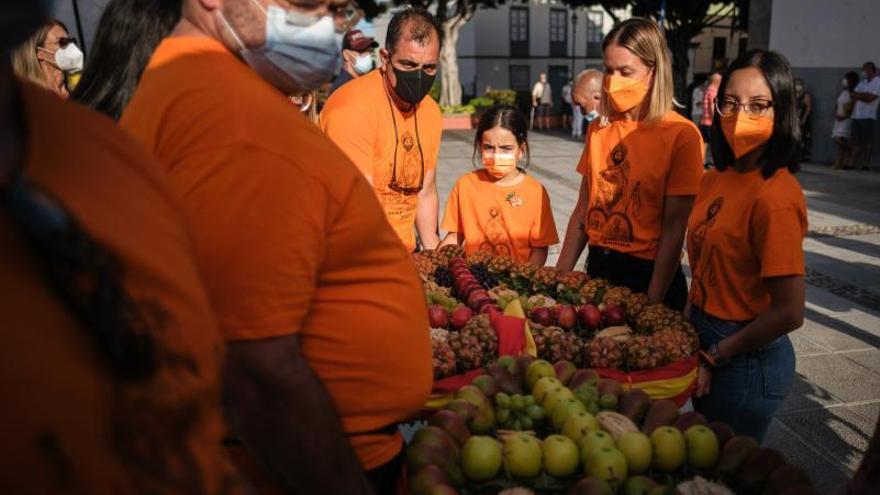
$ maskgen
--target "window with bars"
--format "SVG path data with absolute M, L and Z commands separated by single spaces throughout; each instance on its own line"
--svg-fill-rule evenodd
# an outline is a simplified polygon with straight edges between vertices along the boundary
M 530 66 L 528 65 L 509 65 L 509 72 L 510 88 L 517 91 L 531 91 L 531 81 Z
M 509 25 L 510 31 L 510 55 L 516 57 L 523 57 L 529 55 L 529 12 L 528 7 L 510 7 L 510 21 Z
M 604 20 L 604 15 L 603 11 L 591 10 L 587 12 L 586 40 L 587 38 L 587 56 L 593 58 L 600 58 L 603 56 L 601 47 L 604 36 L 603 28 Z
M 551 9 L 550 16 L 549 36 L 550 40 L 550 56 L 557 57 L 567 57 L 567 10 L 561 9 Z

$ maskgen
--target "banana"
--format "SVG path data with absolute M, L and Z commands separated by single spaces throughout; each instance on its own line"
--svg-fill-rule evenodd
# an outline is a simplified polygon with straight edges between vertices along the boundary
M 632 337 L 633 331 L 629 326 L 621 325 L 617 326 L 608 327 L 602 330 L 595 335 L 596 338 L 601 337 L 608 337 L 613 339 L 618 342 L 626 342 Z
M 595 418 L 601 428 L 611 434 L 615 441 L 625 432 L 637 432 L 639 431 L 636 425 L 627 417 L 619 413 L 608 411 L 604 411 L 597 414 Z

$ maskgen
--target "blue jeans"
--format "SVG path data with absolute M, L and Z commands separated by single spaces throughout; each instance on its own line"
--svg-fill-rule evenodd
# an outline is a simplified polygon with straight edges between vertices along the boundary
M 726 365 L 713 371 L 708 395 L 695 399 L 694 407 L 710 421 L 721 421 L 731 426 L 736 433 L 752 436 L 761 442 L 773 417 L 781 406 L 792 387 L 795 369 L 795 354 L 790 340 L 786 334 L 759 350 L 732 358 Z M 698 330 L 702 346 L 714 344 L 742 329 L 748 322 L 723 321 L 692 307 L 691 321 Z

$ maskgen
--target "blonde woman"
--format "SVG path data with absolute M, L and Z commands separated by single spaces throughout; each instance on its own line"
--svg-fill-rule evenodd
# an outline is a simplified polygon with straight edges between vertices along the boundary
M 693 123 L 674 112 L 672 108 L 673 93 L 672 72 L 665 38 L 655 22 L 644 18 L 631 18 L 614 28 L 603 41 L 605 75 L 600 105 L 602 117 L 592 122 L 588 131 L 587 144 L 578 166 L 582 179 L 578 201 L 571 216 L 557 268 L 565 272 L 572 271 L 585 246 L 589 245 L 586 270 L 589 274 L 646 294 L 651 303 L 664 302 L 672 308 L 682 309 L 686 302 L 687 288 L 680 261 L 686 225 L 703 171 L 701 136 Z
M 83 55 L 63 23 L 57 20 L 52 20 L 39 29 L 12 53 L 12 65 L 16 76 L 45 88 L 64 98 L 68 97 L 67 75 L 81 71 L 83 66 Z

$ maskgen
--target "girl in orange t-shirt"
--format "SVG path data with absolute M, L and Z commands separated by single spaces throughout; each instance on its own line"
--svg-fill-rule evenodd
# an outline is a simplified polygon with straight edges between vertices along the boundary
M 442 228 L 448 232 L 441 245 L 462 244 L 467 255 L 479 251 L 488 251 L 510 257 L 519 262 L 543 266 L 546 262 L 549 246 L 559 243 L 549 198 L 543 186 L 517 165 L 528 158 L 527 121 L 523 113 L 514 107 L 501 105 L 490 109 L 480 120 L 475 138 L 474 158 L 479 151 L 484 168 L 466 174 L 458 180 L 447 201 Z
M 587 243 L 589 247 L 586 270 L 589 274 L 646 294 L 651 303 L 662 302 L 680 311 L 686 303 L 687 285 L 680 263 L 687 219 L 703 173 L 703 148 L 701 136 L 693 123 L 677 114 L 672 108 L 673 90 L 672 71 L 664 36 L 655 22 L 644 18 L 631 18 L 614 28 L 603 41 L 605 75 L 600 114 L 604 116 L 593 121 L 589 128 L 586 146 L 577 169 L 582 176 L 579 198 L 571 216 L 557 267 L 562 272 L 571 271 Z
M 787 334 L 802 325 L 805 298 L 803 241 L 807 227 L 807 213 L 802 189 L 792 174 L 797 170 L 798 133 L 793 80 L 788 62 L 779 54 L 756 49 L 737 59 L 728 70 L 719 89 L 712 129 L 712 143 L 716 169 L 705 174 L 688 225 L 688 250 L 693 277 L 688 306 L 691 320 L 699 332 L 707 363 L 700 369 L 695 407 L 711 421 L 725 421 L 737 432 L 762 439 L 773 417 L 792 387 L 795 368 L 794 350 Z

